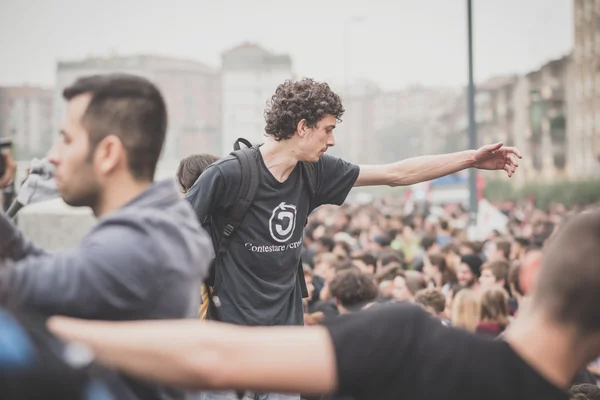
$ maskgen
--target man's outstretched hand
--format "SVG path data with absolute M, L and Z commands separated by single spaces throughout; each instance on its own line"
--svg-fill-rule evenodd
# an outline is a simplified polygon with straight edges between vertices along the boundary
M 487 145 L 480 148 L 474 153 L 473 166 L 475 168 L 489 170 L 505 170 L 510 178 L 514 174 L 518 165 L 517 158 L 522 158 L 521 153 L 514 147 L 507 147 L 503 146 L 503 143 L 497 143 L 495 144 Z
M 17 167 L 15 162 L 12 157 L 8 152 L 0 152 L 0 157 L 3 157 L 5 162 L 5 169 L 4 173 L 0 178 L 0 189 L 3 189 L 9 185 L 12 181 L 16 172 Z

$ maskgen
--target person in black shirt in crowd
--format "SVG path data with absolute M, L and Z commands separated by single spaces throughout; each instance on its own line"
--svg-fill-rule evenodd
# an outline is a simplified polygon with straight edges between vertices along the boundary
M 342 205 L 351 189 L 358 186 L 393 186 L 408 185 L 429 180 L 470 168 L 505 170 L 509 177 L 515 172 L 521 155 L 517 149 L 498 143 L 458 153 L 417 157 L 382 165 L 358 165 L 327 154 L 328 149 L 335 145 L 335 128 L 345 112 L 341 99 L 327 84 L 308 79 L 287 81 L 278 86 L 265 111 L 265 143 L 252 147 L 251 158 L 257 164 L 259 181 L 255 197 L 231 239 L 229 246 L 215 266 L 214 291 L 220 301 L 220 321 L 249 326 L 302 325 L 304 321 L 302 302 L 302 283 L 298 275 L 298 267 L 302 258 L 304 228 L 312 211 L 324 204 Z M 207 226 L 217 246 L 222 241 L 239 192 L 242 175 L 241 164 L 230 154 L 207 168 L 185 195 L 194 208 L 199 221 Z M 232 399 L 232 393 L 213 393 L 205 392 L 201 400 Z M 261 399 L 299 399 L 296 395 L 260 394 Z M 325 243 L 323 237 L 316 241 L 332 252 L 335 241 Z M 303 165 L 311 165 L 314 172 L 314 183 L 304 169 Z
M 139 322 L 135 323 L 89 322 L 56 317 L 48 322 L 51 330 L 66 339 L 84 342 L 90 346 L 104 362 L 137 376 L 183 386 L 222 388 L 249 388 L 298 392 L 310 394 L 333 393 L 352 396 L 356 399 L 473 399 L 512 400 L 536 398 L 547 400 L 569 399 L 568 391 L 577 372 L 600 355 L 600 304 L 597 297 L 600 292 L 600 259 L 596 256 L 600 243 L 600 212 L 590 212 L 571 217 L 545 245 L 543 262 L 529 302 L 500 340 L 492 340 L 442 325 L 419 306 L 408 304 L 391 304 L 340 316 L 318 327 L 246 328 L 217 323 L 203 324 L 196 322 Z

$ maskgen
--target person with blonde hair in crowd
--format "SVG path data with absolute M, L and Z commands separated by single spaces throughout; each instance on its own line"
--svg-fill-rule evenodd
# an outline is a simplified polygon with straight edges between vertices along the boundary
M 496 337 L 502 333 L 507 327 L 509 323 L 509 318 L 507 305 L 508 297 L 506 291 L 497 286 L 491 286 L 482 291 L 480 300 L 481 302 L 481 320 L 477 326 L 475 332 L 479 334 Z
M 479 295 L 475 290 L 469 289 L 461 289 L 455 295 L 452 302 L 452 313 L 451 320 L 453 326 L 470 332 L 475 332 L 480 321 L 481 305 Z

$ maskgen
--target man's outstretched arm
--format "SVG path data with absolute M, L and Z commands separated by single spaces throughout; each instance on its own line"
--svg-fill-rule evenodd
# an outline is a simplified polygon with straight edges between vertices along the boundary
M 254 328 L 207 322 L 203 323 L 193 320 L 153 321 L 112 323 L 76 320 L 62 317 L 52 317 L 48 323 L 50 330 L 66 340 L 82 342 L 91 347 L 101 361 L 126 373 L 144 379 L 176 386 L 199 389 L 243 389 L 314 394 L 332 393 L 335 389 L 337 380 L 336 361 L 333 343 L 327 330 L 322 327 L 300 328 L 296 327 Z
M 504 147 L 502 143 L 485 146 L 479 149 L 447 154 L 416 157 L 403 160 L 395 163 L 380 165 L 361 165 L 359 175 L 354 186 L 374 186 L 378 185 L 399 186 L 410 185 L 438 178 L 469 168 L 475 168 L 491 170 L 505 170 L 509 177 L 513 175 L 518 165 L 516 158 L 522 157 L 519 151 L 512 147 Z

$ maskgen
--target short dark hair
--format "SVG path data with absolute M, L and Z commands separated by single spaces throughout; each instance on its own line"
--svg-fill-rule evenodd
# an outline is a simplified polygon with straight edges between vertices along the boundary
M 538 307 L 547 311 L 556 321 L 573 325 L 582 335 L 600 330 L 600 304 L 597 300 L 600 292 L 600 259 L 596 256 L 600 245 L 600 212 L 585 212 L 571 217 L 559 227 L 556 233 L 546 244 L 542 260 L 542 266 L 536 281 L 536 288 L 532 296 L 532 307 Z
M 288 80 L 279 85 L 267 105 L 264 115 L 266 123 L 265 131 L 267 135 L 272 137 L 277 141 L 286 140 L 292 138 L 296 132 L 298 123 L 302 120 L 306 120 L 307 126 L 313 128 L 325 115 L 333 115 L 339 122 L 345 111 L 339 96 L 331 90 L 327 83 L 320 83 L 310 78 L 306 78 L 298 81 Z
M 527 248 L 529 245 L 530 247 L 530 241 L 528 238 L 522 237 L 515 237 L 514 239 L 515 243 L 517 243 L 521 246 L 525 248 Z
M 379 261 L 381 262 L 381 266 L 384 267 L 392 263 L 395 263 L 404 264 L 405 260 L 404 258 L 404 254 L 400 251 L 392 250 L 388 250 L 384 252 L 379 256 Z
M 343 307 L 350 307 L 370 302 L 376 300 L 378 293 L 378 288 L 371 274 L 364 273 L 358 270 L 348 270 L 340 272 L 336 275 L 329 285 L 331 296 L 337 298 Z
M 381 283 L 387 281 L 392 281 L 399 276 L 404 277 L 405 273 L 400 263 L 395 263 L 395 262 L 388 265 L 377 271 L 375 278 L 378 283 Z
M 428 250 L 435 244 L 437 243 L 437 239 L 435 236 L 431 235 L 427 235 L 423 237 L 421 241 L 421 247 L 423 247 L 423 249 L 427 251 Z
M 440 252 L 444 255 L 446 255 L 450 253 L 451 252 L 455 253 L 457 255 L 461 255 L 460 249 L 459 248 L 456 244 L 452 243 L 446 243 L 445 246 L 444 244 L 440 250 Z
M 176 176 L 183 191 L 189 190 L 194 184 L 198 178 L 204 171 L 207 167 L 215 162 L 219 159 L 218 157 L 210 154 L 199 154 L 197 155 L 192 155 L 185 158 L 179 164 Z
M 440 224 L 440 228 L 445 231 L 449 229 L 449 225 L 448 221 L 442 219 L 439 223 Z
M 335 245 L 335 243 L 332 237 L 330 236 L 322 236 L 316 241 L 319 243 L 324 247 L 330 252 L 332 251 Z
M 374 267 L 376 270 L 377 258 L 371 253 L 367 252 L 363 252 L 352 256 L 353 261 L 354 260 L 360 260 L 368 266 L 370 265 Z
M 89 135 L 90 155 L 102 139 L 112 134 L 120 138 L 127 154 L 129 170 L 135 179 L 153 179 L 166 135 L 167 125 L 167 109 L 162 95 L 156 86 L 148 80 L 142 77 L 126 74 L 107 74 L 90 76 L 81 78 L 63 91 L 63 97 L 68 101 L 82 94 L 91 94 L 91 100 L 82 118 L 82 123 L 87 129 Z
M 422 305 L 426 307 L 431 307 L 435 311 L 437 315 L 441 314 L 444 310 L 446 301 L 444 294 L 438 289 L 431 288 L 427 288 L 418 291 L 415 295 L 415 302 Z

